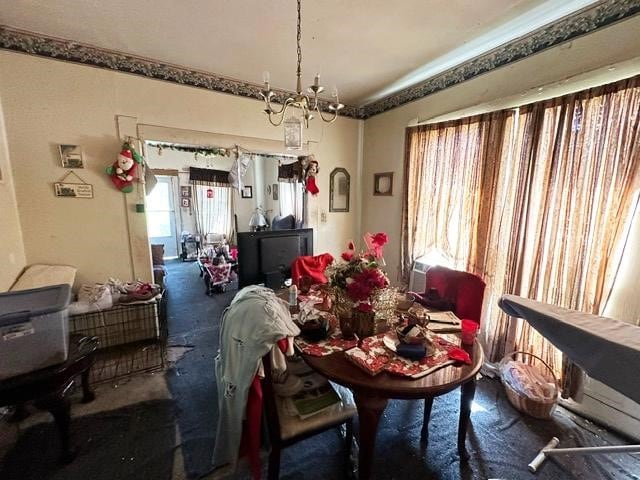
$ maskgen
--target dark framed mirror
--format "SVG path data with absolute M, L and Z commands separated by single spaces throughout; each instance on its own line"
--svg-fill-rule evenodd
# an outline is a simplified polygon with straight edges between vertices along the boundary
M 335 168 L 330 175 L 330 189 L 329 212 L 349 212 L 350 198 L 350 176 L 346 169 L 342 168 Z

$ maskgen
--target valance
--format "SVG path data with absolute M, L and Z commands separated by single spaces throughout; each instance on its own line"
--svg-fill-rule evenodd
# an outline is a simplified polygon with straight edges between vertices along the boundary
M 206 182 L 214 184 L 229 184 L 229 171 L 210 169 L 200 168 L 194 167 L 190 167 L 189 174 L 189 178 L 191 182 Z
M 281 181 L 287 181 L 291 182 L 302 181 L 303 175 L 303 168 L 301 162 L 297 161 L 287 164 L 282 164 L 278 166 L 278 179 Z

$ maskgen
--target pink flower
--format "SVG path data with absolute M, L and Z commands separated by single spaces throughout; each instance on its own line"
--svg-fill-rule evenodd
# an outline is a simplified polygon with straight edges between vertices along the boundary
M 355 254 L 351 251 L 346 251 L 341 254 L 341 258 L 346 261 L 348 262 L 351 261 L 354 255 Z
M 382 232 L 381 232 L 374 234 L 372 237 L 372 242 L 374 246 L 378 246 L 381 247 L 385 245 L 388 241 L 388 237 L 386 233 Z
M 353 241 L 349 241 L 347 247 L 347 249 L 352 251 L 355 250 L 355 245 Z

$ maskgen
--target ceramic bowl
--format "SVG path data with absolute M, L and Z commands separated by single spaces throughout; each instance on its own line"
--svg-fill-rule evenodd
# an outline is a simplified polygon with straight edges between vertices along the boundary
M 416 300 L 414 294 L 407 293 L 398 297 L 396 304 L 396 309 L 403 311 L 408 311 L 413 305 Z
M 400 342 L 408 344 L 420 344 L 429 345 L 431 342 L 430 335 L 426 329 L 418 325 L 409 325 L 403 326 L 396 327 L 396 334 Z
M 317 342 L 323 340 L 328 336 L 330 329 L 330 324 L 328 320 L 324 317 L 320 317 L 320 318 L 307 321 L 303 324 L 298 324 L 299 328 L 300 328 L 302 337 L 309 341 L 313 342 Z

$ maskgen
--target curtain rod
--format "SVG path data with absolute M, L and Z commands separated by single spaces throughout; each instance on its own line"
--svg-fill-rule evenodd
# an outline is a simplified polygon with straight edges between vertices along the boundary
M 149 146 L 155 148 L 187 152 L 200 154 L 206 156 L 228 156 L 232 153 L 238 153 L 241 151 L 246 154 L 254 156 L 258 156 L 270 158 L 289 158 L 296 161 L 298 157 L 297 155 L 282 153 L 269 153 L 253 151 L 238 145 L 232 147 L 204 146 L 174 143 L 170 143 L 151 141 L 145 141 Z

